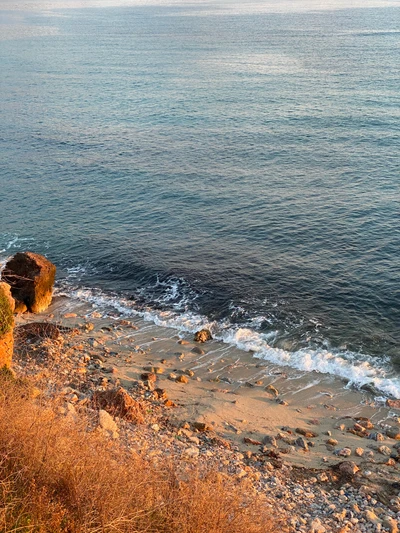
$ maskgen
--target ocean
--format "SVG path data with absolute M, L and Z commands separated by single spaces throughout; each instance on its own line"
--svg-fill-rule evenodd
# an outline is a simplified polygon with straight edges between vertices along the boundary
M 57 292 L 88 301 L 105 312 L 139 316 L 185 332 L 208 326 L 217 338 L 268 360 L 306 372 L 313 371 L 337 375 L 347 387 L 374 384 L 381 393 L 400 398 L 400 2 L 305 2 L 201 2 L 89 1 L 29 1 L 22 3 L 6 0 L 0 7 L 0 263 L 17 251 L 29 249 L 47 255 L 58 267 Z

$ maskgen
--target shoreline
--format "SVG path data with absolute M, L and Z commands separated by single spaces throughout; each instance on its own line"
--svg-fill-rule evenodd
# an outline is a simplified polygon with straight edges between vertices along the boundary
M 291 533 L 310 533 L 387 531 L 397 533 L 400 516 L 399 452 L 400 442 L 384 435 L 386 423 L 400 430 L 400 410 L 394 420 L 386 407 L 373 404 L 367 393 L 335 389 L 332 377 L 316 383 L 307 376 L 288 375 L 284 370 L 255 359 L 248 353 L 228 352 L 226 345 L 213 340 L 202 344 L 193 341 L 191 335 L 181 339 L 174 330 L 153 325 L 141 319 L 128 320 L 101 316 L 91 305 L 64 297 L 55 297 L 47 313 L 17 315 L 14 367 L 19 376 L 30 376 L 36 384 L 35 396 L 55 402 L 59 415 L 74 423 L 83 416 L 95 422 L 96 430 L 112 441 L 116 439 L 129 451 L 157 464 L 172 459 L 205 472 L 213 470 L 245 483 L 265 499 L 265 505 L 273 512 L 279 502 L 280 516 L 287 524 L 281 531 Z M 143 422 L 135 423 L 114 415 L 103 428 L 99 419 L 100 410 L 92 401 L 96 392 L 115 390 L 121 385 L 145 412 Z M 47 323 L 58 330 L 59 336 L 27 339 L 20 335 L 18 327 L 38 322 Z M 360 437 L 347 431 L 369 419 L 375 428 L 368 432 L 382 432 L 383 442 Z M 396 460 L 378 451 L 380 445 L 390 449 Z M 355 449 L 363 447 L 363 456 L 355 456 Z M 352 453 L 337 455 L 335 451 L 348 449 Z M 336 443 L 327 444 L 328 439 L 335 439 Z
M 211 330 L 215 340 L 237 353 L 240 358 L 245 354 L 249 354 L 262 363 L 266 363 L 268 367 L 278 367 L 290 375 L 313 376 L 318 380 L 330 382 L 330 375 L 336 382 L 335 388 L 341 387 L 370 392 L 378 398 L 387 399 L 391 398 L 400 399 L 400 379 L 398 373 L 383 353 L 378 358 L 365 352 L 356 352 L 345 349 L 330 349 L 328 340 L 325 347 L 307 346 L 293 348 L 278 346 L 268 340 L 268 335 L 249 324 L 239 324 L 209 320 L 206 316 L 192 312 L 175 312 L 172 307 L 164 310 L 150 307 L 135 307 L 136 302 L 117 294 L 104 292 L 100 289 L 81 288 L 73 289 L 64 286 L 64 290 L 59 291 L 58 295 L 77 300 L 77 306 L 82 302 L 99 310 L 102 315 L 111 317 L 122 316 L 128 319 L 140 319 L 163 328 L 174 330 L 176 334 L 187 335 L 189 339 L 199 329 L 206 328 Z
M 359 466 L 368 464 L 368 470 L 377 470 L 389 459 L 377 449 L 383 444 L 391 448 L 399 442 L 385 435 L 389 428 L 400 435 L 400 411 L 375 401 L 369 392 L 344 389 L 342 382 L 332 376 L 313 373 L 307 375 L 254 358 L 250 353 L 228 347 L 219 341 L 194 342 L 192 334 L 180 337 L 174 329 L 157 326 L 138 318 L 127 321 L 119 318 L 103 317 L 89 305 L 66 297 L 58 296 L 46 313 L 38 315 L 19 315 L 17 325 L 32 321 L 48 321 L 59 325 L 82 330 L 88 322 L 93 329 L 83 334 L 86 343 L 78 345 L 77 357 L 88 350 L 90 358 L 102 363 L 94 374 L 104 377 L 109 384 L 119 383 L 128 390 L 141 379 L 141 375 L 146 372 L 154 373 L 154 387 L 163 388 L 176 407 L 169 412 L 178 425 L 193 421 L 204 423 L 224 439 L 228 440 L 242 452 L 255 452 L 267 441 L 275 439 L 274 449 L 282 449 L 285 462 L 294 466 L 315 469 L 328 467 L 340 462 L 342 449 L 351 449 L 349 459 Z M 369 419 L 374 427 L 366 432 L 364 438 L 353 429 L 359 418 Z M 300 436 L 297 427 L 317 436 L 304 439 L 311 444 L 300 448 L 294 441 Z M 400 475 L 397 461 L 393 466 L 385 465 L 385 476 L 390 479 Z M 370 435 L 380 433 L 386 442 L 376 441 Z M 365 449 L 362 456 L 355 455 L 356 447 Z M 331 438 L 338 444 L 327 444 Z

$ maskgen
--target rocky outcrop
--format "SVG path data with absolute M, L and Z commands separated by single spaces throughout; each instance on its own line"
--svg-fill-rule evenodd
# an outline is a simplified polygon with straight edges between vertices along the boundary
M 117 416 L 131 421 L 137 423 L 142 423 L 144 420 L 144 409 L 141 403 L 136 400 L 122 387 L 102 391 L 96 391 L 93 397 L 94 404 L 100 408 L 106 411 L 113 416 Z
M 194 341 L 203 343 L 209 340 L 212 340 L 212 336 L 210 331 L 207 329 L 203 329 L 195 333 L 194 340 Z
M 13 317 L 15 302 L 11 295 L 11 287 L 7 284 L 0 281 L 0 369 L 4 367 L 10 368 L 11 364 L 14 346 L 14 337 L 13 333 L 14 323 L 14 315 Z
M 11 287 L 11 293 L 15 301 L 15 312 L 23 312 L 28 311 L 34 313 L 38 313 L 47 309 L 51 302 L 56 271 L 56 267 L 51 262 L 41 255 L 30 252 L 22 252 L 15 255 L 8 261 L 2 273 L 2 277 Z

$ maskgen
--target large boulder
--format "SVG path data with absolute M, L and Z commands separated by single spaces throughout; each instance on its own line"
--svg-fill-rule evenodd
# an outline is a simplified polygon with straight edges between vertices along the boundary
M 0 282 L 0 369 L 4 367 L 10 368 L 13 354 L 14 344 L 13 327 L 14 329 L 14 315 L 13 317 L 15 302 L 11 295 L 11 289 L 9 285 L 3 282 Z
M 38 313 L 47 309 L 51 302 L 56 271 L 55 265 L 41 255 L 30 252 L 21 252 L 14 255 L 6 264 L 1 277 L 11 286 L 11 293 L 16 302 L 15 309 L 16 312 L 24 312 L 27 310 L 33 313 Z

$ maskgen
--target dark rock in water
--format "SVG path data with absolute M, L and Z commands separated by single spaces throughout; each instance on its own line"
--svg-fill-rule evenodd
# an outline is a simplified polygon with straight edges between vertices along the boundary
M 117 416 L 138 423 L 142 423 L 144 420 L 144 416 L 145 410 L 142 404 L 131 397 L 127 391 L 122 387 L 118 387 L 110 390 L 102 391 L 97 391 L 94 393 L 92 401 L 98 408 L 103 409 L 113 416 Z
M 194 340 L 194 341 L 203 343 L 209 340 L 212 340 L 212 336 L 210 331 L 207 329 L 203 329 L 195 333 Z
M 27 310 L 34 313 L 39 313 L 47 309 L 51 302 L 56 271 L 56 267 L 43 256 L 30 252 L 16 253 L 6 264 L 2 276 L 5 281 L 11 286 L 11 293 L 16 302 L 15 312 L 23 312 Z
M 14 336 L 13 332 L 14 324 L 14 316 L 13 316 L 15 304 L 14 300 L 11 295 L 11 287 L 6 283 L 0 282 L 0 369 L 5 367 L 9 368 L 11 365 L 14 347 Z
M 379 395 L 379 391 L 375 386 L 373 383 L 368 383 L 361 386 L 360 389 L 361 390 L 368 392 L 376 396 Z

